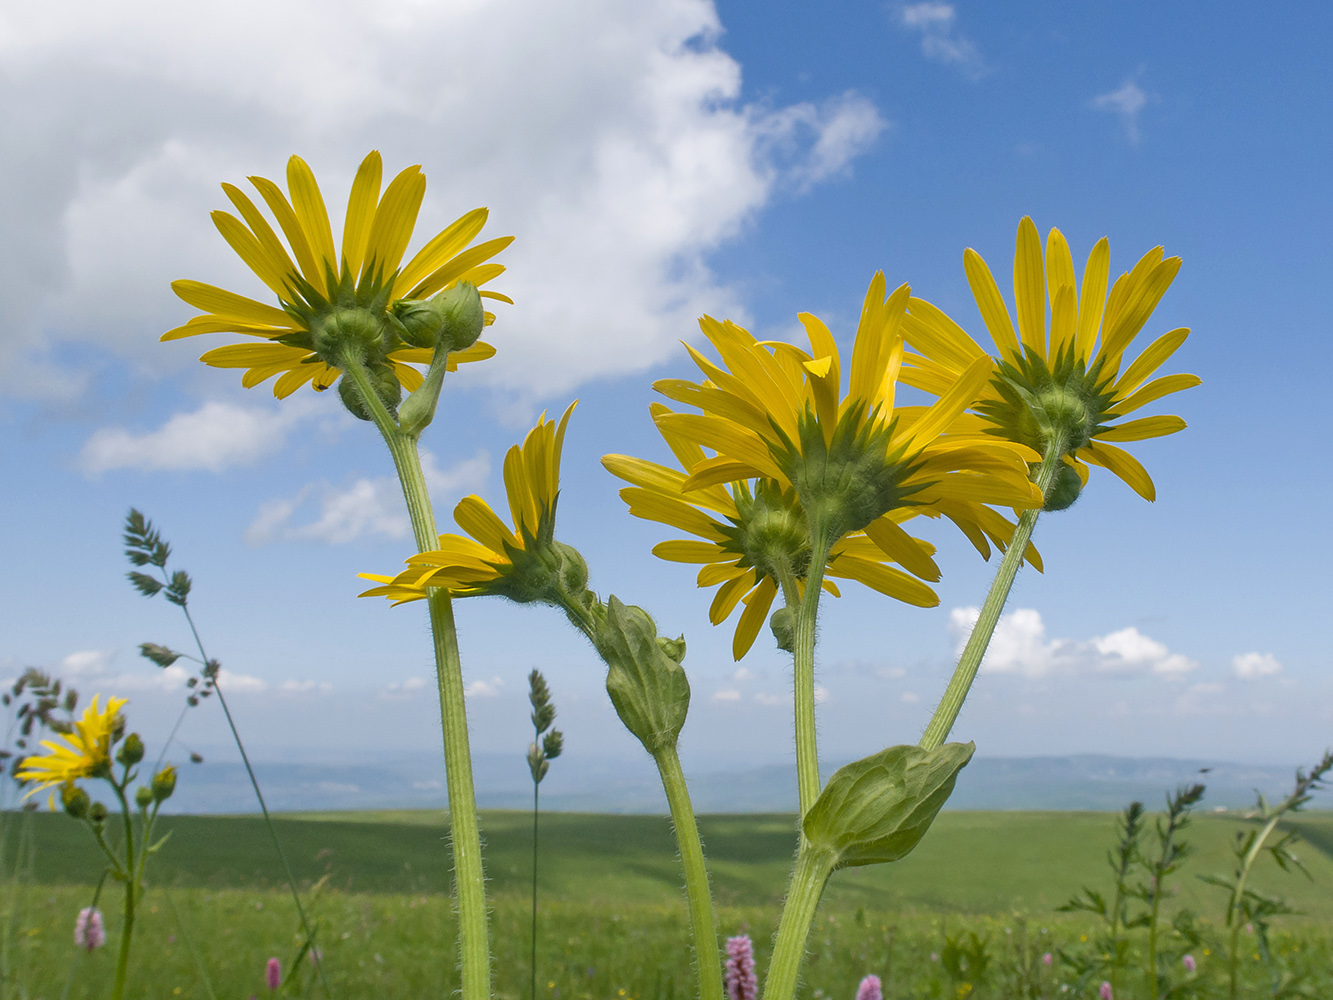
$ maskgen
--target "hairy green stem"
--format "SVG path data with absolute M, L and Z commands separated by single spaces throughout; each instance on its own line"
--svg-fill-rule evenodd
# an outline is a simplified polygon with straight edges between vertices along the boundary
M 454 867 L 454 877 L 459 917 L 460 962 L 463 1000 L 491 1000 L 490 961 L 484 879 L 460 659 L 451 601 L 445 589 L 431 588 L 428 599 L 437 674 Z M 390 451 L 403 491 L 418 551 L 431 551 L 438 543 L 438 535 L 415 436 L 403 431 L 377 395 L 362 361 L 349 355 L 344 366 Z
M 123 787 L 112 780 L 110 782 L 121 805 L 125 840 L 124 848 L 126 877 L 125 882 L 124 917 L 119 949 L 110 1000 L 122 1000 L 125 992 L 128 965 L 135 919 L 137 881 L 135 843 L 132 818 Z
M 1041 509 L 1033 508 L 1023 511 L 998 568 L 984 603 L 951 679 L 919 743 L 924 749 L 934 750 L 945 742 L 968 695 L 1010 592 Z M 1051 440 L 1037 474 L 1035 482 L 1044 497 L 1057 472 L 1065 450 L 1064 438 L 1056 437 Z
M 1251 868 L 1266 840 L 1281 818 L 1283 811 L 1279 810 L 1267 823 L 1256 837 L 1243 859 L 1237 874 L 1237 881 L 1228 908 L 1228 920 L 1231 925 L 1230 931 L 1228 969 L 1229 982 L 1228 993 L 1229 1000 L 1237 1000 L 1239 935 L 1241 923 L 1241 904 L 1244 898 L 1245 886 Z
M 805 946 L 824 887 L 836 864 L 836 857 L 828 852 L 815 849 L 803 842 L 797 858 L 774 944 L 769 970 L 764 985 L 763 1000 L 793 1000 L 805 952 Z
M 701 1000 L 723 1000 L 722 963 L 707 870 L 700 837 L 686 782 L 674 744 L 654 755 L 668 801 L 684 873 L 695 951 Z
M 793 611 L 794 619 L 793 647 L 795 738 L 800 817 L 802 821 L 819 796 L 821 785 L 818 762 L 814 680 L 814 656 L 816 641 L 818 609 L 828 554 L 834 540 L 826 523 L 815 523 L 811 525 L 812 551 L 804 592 Z M 789 604 L 797 589 L 793 583 L 783 583 L 783 591 Z

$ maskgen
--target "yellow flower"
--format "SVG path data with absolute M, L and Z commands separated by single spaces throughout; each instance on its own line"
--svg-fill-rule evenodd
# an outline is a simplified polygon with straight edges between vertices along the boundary
M 398 340 L 388 319 L 393 305 L 401 300 L 421 300 L 462 281 L 481 286 L 505 271 L 502 265 L 487 262 L 513 240 L 506 236 L 465 249 L 481 230 L 489 213 L 482 207 L 466 214 L 429 241 L 406 265 L 402 264 L 427 184 L 419 166 L 407 167 L 392 180 L 381 197 L 381 155 L 373 150 L 360 165 L 351 189 L 339 251 L 335 250 L 328 213 L 311 169 L 300 157 L 292 156 L 286 169 L 290 200 L 274 182 L 262 177 L 250 177 L 286 240 L 287 246 L 248 196 L 230 183 L 221 185 L 242 218 L 221 210 L 212 213 L 213 221 L 230 246 L 279 299 L 280 308 L 201 282 L 180 279 L 171 285 L 178 296 L 205 313 L 162 335 L 164 341 L 205 333 L 232 332 L 259 338 L 260 343 L 235 344 L 210 350 L 200 359 L 213 367 L 246 369 L 242 382 L 248 389 L 278 374 L 273 393 L 282 399 L 309 382 L 319 392 L 332 386 L 342 373 L 324 338 L 337 313 L 346 328 L 348 310 L 363 314 L 398 384 L 412 392 L 424 379 L 413 364 L 429 365 L 435 351 Z M 492 346 L 478 342 L 446 359 L 449 371 L 464 362 L 483 360 L 495 354 Z M 511 302 L 504 294 L 482 290 L 481 296 Z
M 682 433 L 659 421 L 660 430 L 685 472 L 624 455 L 606 455 L 602 462 L 609 471 L 633 485 L 619 491 L 631 514 L 688 532 L 699 538 L 664 541 L 652 549 L 663 560 L 701 565 L 697 580 L 699 588 L 719 586 L 709 611 L 710 622 L 718 626 L 743 604 L 733 639 L 733 656 L 738 661 L 752 648 L 785 577 L 794 580 L 798 594 L 803 593 L 811 555 L 807 515 L 792 487 L 771 479 L 743 480 L 725 487 L 719 483 L 686 492 L 687 477 L 707 460 L 701 447 Z M 935 547 L 902 531 L 897 522 L 913 516 L 913 508 L 899 508 L 873 528 L 897 554 L 892 561 L 864 531 L 847 534 L 833 545 L 827 564 L 827 576 L 852 579 L 904 602 L 925 608 L 938 605 L 938 596 L 919 578 L 936 582 L 941 575 L 932 557 Z M 835 597 L 840 596 L 836 583 L 826 580 L 820 585 Z M 662 404 L 651 405 L 655 419 L 670 412 Z M 896 559 L 915 576 L 888 564 Z
M 109 696 L 104 712 L 98 708 L 99 696 L 94 696 L 79 721 L 74 724 L 74 732 L 61 736 L 65 744 L 43 740 L 41 745 L 51 751 L 47 756 L 28 756 L 22 760 L 16 776 L 20 781 L 38 783 L 26 793 L 25 799 L 41 790 L 57 785 L 67 785 L 78 779 L 95 776 L 109 768 L 112 737 L 118 725 L 118 711 L 128 700 Z
M 1171 434 L 1187 426 L 1179 416 L 1155 416 L 1116 423 L 1122 417 L 1169 394 L 1199 385 L 1202 380 L 1188 373 L 1148 379 L 1185 342 L 1189 329 L 1173 329 L 1154 340 L 1133 362 L 1124 367 L 1124 355 L 1180 269 L 1180 257 L 1165 258 L 1160 246 L 1146 253 L 1128 273 L 1121 274 L 1108 291 L 1109 245 L 1105 237 L 1093 247 L 1078 286 L 1068 243 L 1057 228 L 1050 231 L 1043 254 L 1039 232 L 1027 216 L 1018 228 L 1014 268 L 1017 329 L 989 268 L 979 254 L 969 248 L 964 255 L 966 276 L 1001 362 L 996 376 L 974 407 L 995 433 L 1027 445 L 1040 454 L 1056 433 L 1065 439 L 1065 461 L 1079 481 L 1069 480 L 1069 503 L 1087 478 L 1086 463 L 1108 468 L 1148 501 L 1155 498 L 1155 486 L 1143 466 L 1127 452 L 1112 444 Z M 904 334 L 919 355 L 909 355 L 901 377 L 903 382 L 937 394 L 947 393 L 955 379 L 987 354 L 963 329 L 931 303 L 912 298 Z
M 949 389 L 930 407 L 895 407 L 895 390 L 903 355 L 902 327 L 910 290 L 905 284 L 886 297 L 884 275 L 877 272 L 867 292 L 852 353 L 847 393 L 842 395 L 839 351 L 830 330 L 814 315 L 800 314 L 811 344 L 810 353 L 786 342 L 760 341 L 735 324 L 706 317 L 699 324 L 722 358 L 722 367 L 687 347 L 706 378 L 701 383 L 672 379 L 655 382 L 655 388 L 673 400 L 698 407 L 702 414 L 662 412 L 655 417 L 659 428 L 717 452 L 694 466 L 682 489 L 689 492 L 714 484 L 760 478 L 793 488 L 811 520 L 812 529 L 828 535 L 830 541 L 854 531 L 864 531 L 886 556 L 908 567 L 916 545 L 897 526 L 903 507 L 928 516 L 949 516 L 987 556 L 986 535 L 1004 547 L 1013 525 L 983 505 L 998 504 L 1024 508 L 1039 505 L 1041 499 L 1027 478 L 1027 462 L 1038 457 L 1028 448 L 984 436 L 979 420 L 965 413 L 991 376 L 992 361 L 982 356 L 958 375 Z
M 383 584 L 359 596 L 384 596 L 398 604 L 427 597 L 427 587 L 442 587 L 454 595 L 503 594 L 519 601 L 542 600 L 546 588 L 571 559 L 582 560 L 554 540 L 554 523 L 559 490 L 559 471 L 564 434 L 577 400 L 565 411 L 558 424 L 542 416 L 521 445 L 511 447 L 504 461 L 503 474 L 514 528 L 510 528 L 479 495 L 465 496 L 455 508 L 454 519 L 471 537 L 454 534 L 439 535 L 439 549 L 418 554 L 407 560 L 409 568 L 393 577 L 365 573 L 359 576 Z

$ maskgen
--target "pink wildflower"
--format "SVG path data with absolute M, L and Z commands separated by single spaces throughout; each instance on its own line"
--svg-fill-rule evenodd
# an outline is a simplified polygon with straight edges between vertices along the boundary
M 1053 957 L 1052 953 L 1048 952 L 1043 955 L 1042 961 L 1044 965 L 1050 967 L 1053 963 Z
M 1099 991 L 1099 997 L 1103 1000 L 1113 1000 L 1113 991 L 1109 981 L 1102 981 Z
M 272 957 L 267 961 L 266 968 L 266 984 L 270 990 L 277 990 L 281 984 L 281 971 L 280 962 L 277 957 Z
M 88 907 L 81 910 L 76 920 L 74 939 L 76 946 L 91 953 L 105 944 L 105 932 L 101 913 L 97 908 Z
M 856 1000 L 883 1000 L 881 979 L 877 976 L 872 974 L 864 977 L 860 982 L 856 996 Z
M 1197 967 L 1195 958 L 1190 953 L 1183 956 L 1182 962 L 1187 972 L 1194 973 Z
M 725 966 L 725 987 L 728 1000 L 755 1000 L 757 993 L 757 979 L 754 966 L 752 941 L 747 934 L 728 938 L 726 946 L 728 956 Z

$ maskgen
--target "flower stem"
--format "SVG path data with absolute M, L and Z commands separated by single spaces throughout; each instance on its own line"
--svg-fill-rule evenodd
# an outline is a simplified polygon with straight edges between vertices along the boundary
M 668 801 L 685 878 L 698 973 L 701 1000 L 723 1000 L 723 991 L 721 954 L 718 947 L 716 925 L 704 855 L 696 821 L 677 751 L 674 744 L 654 755 Z
M 921 747 L 932 751 L 945 742 L 965 701 L 1003 610 L 1041 510 L 1033 508 L 1023 511 L 998 568 L 984 603 L 951 679 L 919 743 Z M 1063 439 L 1058 436 L 1050 441 L 1035 480 L 1038 489 L 1045 495 L 1059 468 L 1065 449 Z
M 1228 973 L 1228 1000 L 1237 1000 L 1239 934 L 1241 925 L 1241 904 L 1244 900 L 1245 886 L 1252 866 L 1268 837 L 1279 821 L 1285 810 L 1279 807 L 1256 837 L 1242 860 L 1237 873 L 1237 879 L 1228 908 L 1228 919 L 1231 924 L 1229 940 Z
M 451 601 L 446 590 L 431 588 L 428 600 L 437 671 L 456 892 L 459 915 L 461 990 L 463 1000 L 490 1000 L 491 990 L 487 918 L 479 828 L 472 771 L 461 666 Z M 418 551 L 431 551 L 438 543 L 438 535 L 415 436 L 403 431 L 377 395 L 362 361 L 353 355 L 347 358 L 344 370 L 352 380 L 392 456 L 406 502 Z
M 813 848 L 803 841 L 799 852 L 781 917 L 763 993 L 763 1000 L 793 1000 L 805 951 L 805 944 L 825 885 L 837 860 L 833 855 Z
M 833 540 L 826 524 L 812 524 L 812 552 L 804 590 L 793 608 L 792 603 L 799 591 L 789 573 L 782 573 L 784 598 L 794 617 L 793 647 L 795 731 L 799 808 L 802 821 L 819 796 L 821 785 L 818 761 L 814 682 L 814 661 L 818 609 L 826 563 Z
M 538 869 L 538 849 L 539 779 L 534 778 L 532 856 L 531 917 L 530 989 L 531 1000 L 535 1000 L 536 986 L 537 925 Z
M 136 869 L 135 842 L 131 812 L 121 784 L 109 780 L 121 804 L 125 839 L 125 868 L 127 876 L 125 880 L 124 917 L 118 956 L 110 1000 L 122 1000 L 125 992 L 127 972 L 135 917 L 136 895 L 140 872 Z

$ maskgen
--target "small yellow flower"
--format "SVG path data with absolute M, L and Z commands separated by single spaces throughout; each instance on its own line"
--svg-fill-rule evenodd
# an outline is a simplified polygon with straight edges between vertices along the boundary
M 383 596 L 397 603 L 426 598 L 429 586 L 443 588 L 456 596 L 503 594 L 520 601 L 541 599 L 546 574 L 561 572 L 562 562 L 572 552 L 554 541 L 555 514 L 559 491 L 559 470 L 565 429 L 577 401 L 565 411 L 558 424 L 542 416 L 521 445 L 511 447 L 504 462 L 503 473 L 514 528 L 510 528 L 480 496 L 468 495 L 454 509 L 455 522 L 470 535 L 441 534 L 437 550 L 419 553 L 406 560 L 410 568 L 394 576 L 359 574 L 363 578 L 383 584 L 359 596 Z
M 1108 468 L 1148 501 L 1155 498 L 1155 486 L 1143 466 L 1127 452 L 1110 443 L 1134 441 L 1173 433 L 1187 426 L 1179 416 L 1154 416 L 1117 423 L 1122 417 L 1165 396 L 1201 384 L 1197 375 L 1175 374 L 1148 380 L 1186 340 L 1188 328 L 1173 329 L 1157 338 L 1131 363 L 1124 367 L 1124 353 L 1139 334 L 1180 268 L 1180 257 L 1165 258 L 1160 245 L 1147 253 L 1108 289 L 1109 245 L 1105 237 L 1094 246 L 1078 285 L 1068 244 L 1058 229 L 1049 231 L 1044 254 L 1036 225 L 1025 216 L 1018 229 L 1013 270 L 1017 329 L 988 265 L 973 249 L 964 251 L 967 279 L 1001 362 L 997 374 L 973 409 L 986 420 L 991 433 L 1022 443 L 1041 453 L 1056 432 L 1065 439 L 1065 461 L 1082 485 L 1087 479 L 1086 463 Z M 901 378 L 905 383 L 939 395 L 949 392 L 956 379 L 988 354 L 959 325 L 930 303 L 913 297 L 905 327 L 906 339 L 919 354 L 908 354 Z
M 99 710 L 99 696 L 94 696 L 72 732 L 61 736 L 64 744 L 43 740 L 41 745 L 51 751 L 47 756 L 28 756 L 22 760 L 16 776 L 22 782 L 38 782 L 23 797 L 29 797 L 39 791 L 57 785 L 69 785 L 76 780 L 94 776 L 109 769 L 112 738 L 118 726 L 119 709 L 128 702 L 124 698 L 108 697 L 105 710 Z
M 280 308 L 201 282 L 181 279 L 171 286 L 178 296 L 205 313 L 162 335 L 164 341 L 205 333 L 232 332 L 259 338 L 260 343 L 228 345 L 206 352 L 200 359 L 213 367 L 246 369 L 242 382 L 248 389 L 276 375 L 273 393 L 282 399 L 309 382 L 319 392 L 335 384 L 342 372 L 321 339 L 336 312 L 362 311 L 372 329 L 386 328 L 388 312 L 399 299 L 421 300 L 463 281 L 480 287 L 503 272 L 504 266 L 487 262 L 513 240 L 509 236 L 468 247 L 487 221 L 487 209 L 473 209 L 433 238 L 406 265 L 402 264 L 427 184 L 419 166 L 407 167 L 392 180 L 381 197 L 382 164 L 380 154 L 373 150 L 360 165 L 352 186 L 339 251 L 335 249 L 328 213 L 312 171 L 300 157 L 291 156 L 286 170 L 290 200 L 271 179 L 250 177 L 286 240 L 285 247 L 273 227 L 246 194 L 230 183 L 221 185 L 242 218 L 220 210 L 211 215 L 216 226 L 229 245 L 278 298 Z M 383 345 L 387 362 L 400 385 L 411 392 L 422 383 L 422 374 L 412 364 L 430 364 L 434 351 L 390 339 Z M 447 358 L 449 371 L 459 363 L 482 360 L 495 354 L 491 346 L 480 342 Z M 510 303 L 501 293 L 482 289 L 481 296 Z

